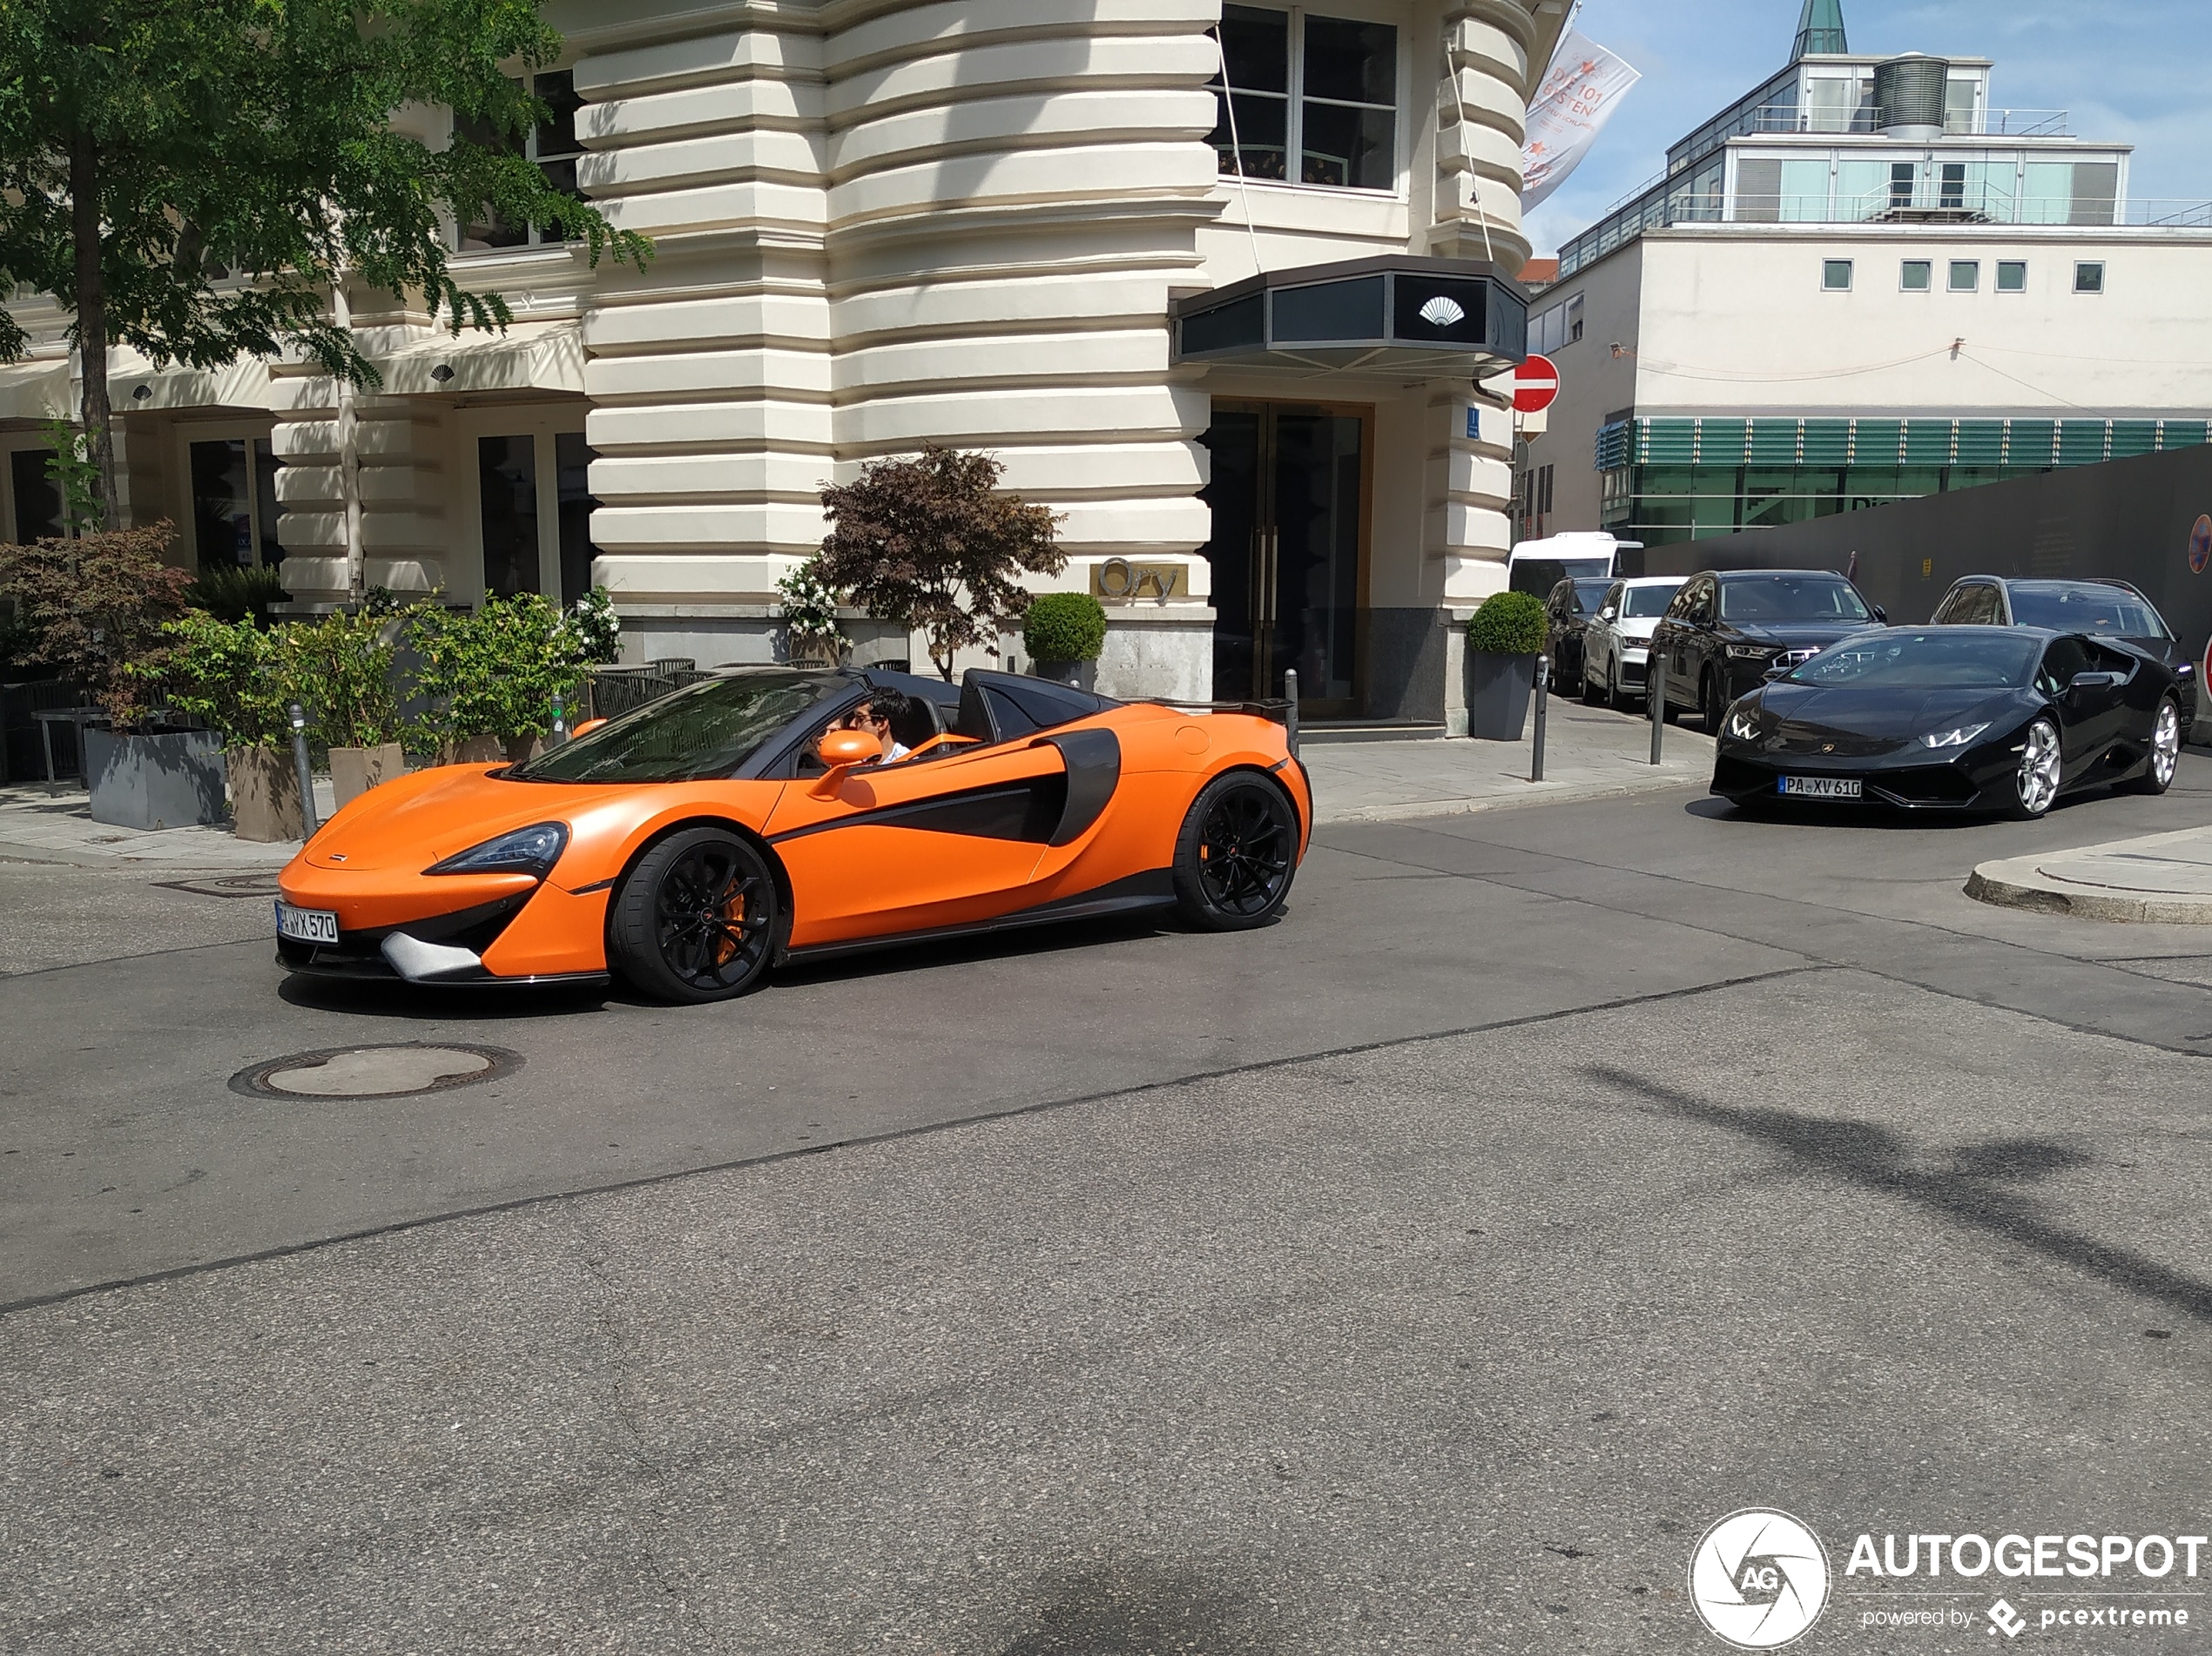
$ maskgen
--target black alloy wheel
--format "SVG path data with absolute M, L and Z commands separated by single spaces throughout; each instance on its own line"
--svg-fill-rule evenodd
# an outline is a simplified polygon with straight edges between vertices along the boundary
M 1171 877 L 1180 911 L 1191 926 L 1211 931 L 1244 930 L 1264 924 L 1281 911 L 1295 872 L 1299 827 L 1289 798 L 1271 781 L 1254 772 L 1231 772 L 1210 783 L 1193 803 L 1178 835 Z
M 773 955 L 780 916 L 777 887 L 765 856 L 752 842 L 726 829 L 704 826 L 681 831 L 650 848 L 617 891 L 608 920 L 610 964 L 637 990 L 668 1000 L 703 1003 L 732 998 L 758 985 Z

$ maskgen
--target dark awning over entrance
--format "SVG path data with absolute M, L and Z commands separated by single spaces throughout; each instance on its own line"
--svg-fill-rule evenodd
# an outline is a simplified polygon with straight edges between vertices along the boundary
M 1177 360 L 1230 366 L 1375 372 L 1437 378 L 1487 376 L 1516 365 L 1525 358 L 1527 299 L 1514 280 L 1487 261 L 1388 256 L 1353 261 L 1267 272 L 1224 288 L 1178 301 L 1175 306 Z

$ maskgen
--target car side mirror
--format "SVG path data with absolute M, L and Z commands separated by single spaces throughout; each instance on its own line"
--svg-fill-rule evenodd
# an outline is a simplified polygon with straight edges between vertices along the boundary
M 1878 622 L 1886 624 L 1887 621 L 1887 614 L 1885 607 L 1879 604 L 1876 604 L 1871 607 L 1873 616 Z
M 1767 667 L 1764 671 L 1762 677 L 1765 682 L 1771 683 L 1784 677 L 1793 669 L 1789 666 L 1777 664 Z
M 1610 623 L 1616 618 L 1617 611 L 1614 606 L 1608 605 L 1600 610 L 1599 617 L 1602 622 Z
M 848 768 L 881 757 L 882 749 L 877 738 L 869 732 L 848 730 L 833 730 L 825 733 L 817 744 L 817 757 L 831 770 Z
M 581 737 L 599 728 L 609 721 L 604 717 L 594 717 L 582 722 L 574 726 L 570 732 L 571 740 Z
M 2076 673 L 2070 680 L 2067 688 L 2069 695 L 2087 690 L 2107 690 L 2115 687 L 2123 682 L 2121 675 L 2111 671 L 2090 670 Z

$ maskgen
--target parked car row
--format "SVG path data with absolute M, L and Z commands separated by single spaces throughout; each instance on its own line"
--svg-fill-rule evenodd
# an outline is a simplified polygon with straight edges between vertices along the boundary
M 2157 794 L 2169 788 L 2195 714 L 2195 663 L 2153 603 L 2124 582 L 1969 577 L 1954 583 L 1924 628 L 1897 627 L 1844 576 L 1817 570 L 1763 570 L 1615 580 L 1591 594 L 1588 581 L 1561 580 L 1550 597 L 1555 688 L 1578 678 L 1586 701 L 1648 701 L 1652 670 L 1663 673 L 1663 717 L 1694 711 L 1716 742 L 1713 791 L 1747 809 L 1806 799 L 1876 802 L 1911 811 L 1993 811 L 2033 818 L 2073 791 L 2109 784 Z

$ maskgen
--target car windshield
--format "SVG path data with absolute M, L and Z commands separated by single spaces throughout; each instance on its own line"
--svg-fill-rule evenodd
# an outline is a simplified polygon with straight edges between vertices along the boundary
M 1669 585 L 1628 588 L 1625 592 L 1623 616 L 1633 618 L 1656 618 L 1663 616 L 1679 588 L 1679 583 Z
M 2054 584 L 2015 582 L 2009 590 L 2014 623 L 2065 632 L 2083 632 L 2119 637 L 2165 639 L 2171 636 L 2156 610 L 2148 602 L 2121 589 L 2096 583 Z
M 1720 613 L 1723 619 L 1733 622 L 1817 622 L 1838 620 L 1865 621 L 1871 618 L 1865 604 L 1851 584 L 1831 576 L 1770 575 L 1725 579 L 1720 583 Z
M 707 679 L 652 701 L 562 746 L 555 747 L 509 771 L 511 778 L 531 782 L 590 783 L 675 782 L 728 777 L 773 735 L 821 701 L 846 691 L 849 683 L 837 675 L 771 670 Z
M 1947 627 L 1925 630 L 1879 629 L 1831 645 L 1785 676 L 1785 682 L 1827 687 L 1925 690 L 2020 688 L 2027 684 L 2040 656 L 2040 641 L 2000 631 L 1981 631 Z
M 1609 580 L 1602 577 L 1577 579 L 1573 583 L 1578 609 L 1584 612 L 1594 612 L 1600 605 L 1610 584 Z
M 1612 572 L 1610 557 L 1578 559 L 1573 558 L 1554 561 L 1565 577 L 1577 579 L 1608 577 Z

